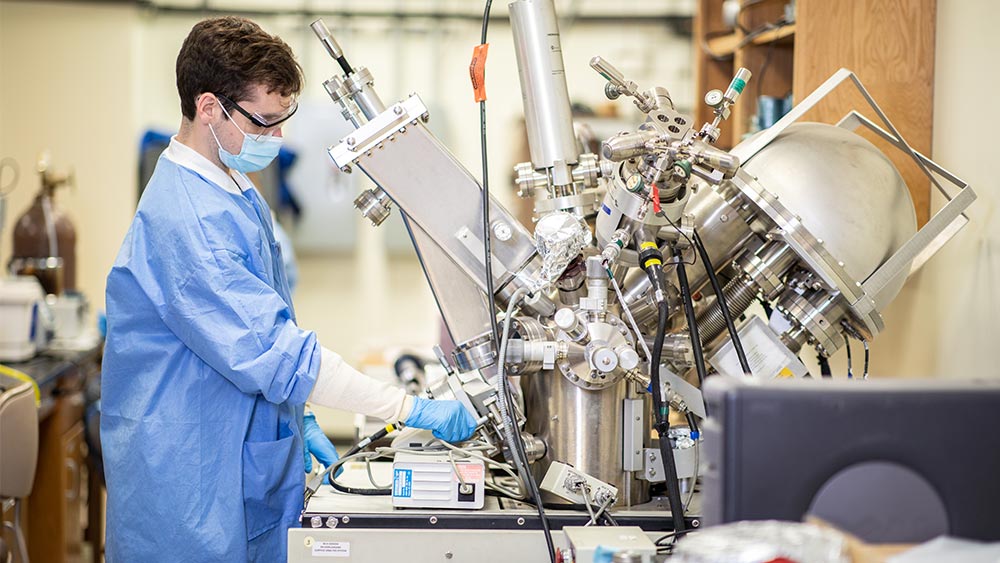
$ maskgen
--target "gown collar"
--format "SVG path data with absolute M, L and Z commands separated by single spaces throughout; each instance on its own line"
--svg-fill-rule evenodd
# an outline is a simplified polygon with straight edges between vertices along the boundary
M 237 195 L 242 195 L 246 191 L 254 187 L 252 182 L 246 175 L 236 171 L 227 172 L 217 166 L 192 148 L 177 140 L 176 135 L 171 137 L 170 142 L 163 155 L 172 162 L 196 173 L 208 181 L 228 192 Z

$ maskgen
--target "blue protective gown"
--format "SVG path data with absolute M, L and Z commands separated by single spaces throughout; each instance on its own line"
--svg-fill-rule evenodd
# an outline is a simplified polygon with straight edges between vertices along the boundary
M 288 528 L 296 523 L 302 507 L 304 481 L 302 410 L 318 375 L 321 352 L 314 333 L 298 329 L 282 265 L 280 246 L 275 242 L 268 206 L 254 189 L 242 190 L 217 186 L 219 175 L 206 173 L 207 159 L 188 169 L 167 157 L 174 145 L 160 157 L 107 282 L 108 333 L 103 365 L 101 434 L 108 491 L 107 562 L 160 562 L 285 561 Z M 188 157 L 198 154 L 180 145 Z

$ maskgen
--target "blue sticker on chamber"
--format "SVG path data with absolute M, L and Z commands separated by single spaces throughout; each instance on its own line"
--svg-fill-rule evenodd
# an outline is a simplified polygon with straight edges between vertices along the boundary
M 394 469 L 393 490 L 393 496 L 400 498 L 410 498 L 412 495 L 412 470 L 408 469 Z
M 611 214 L 611 210 L 606 204 L 602 204 L 602 209 L 605 213 L 609 215 Z

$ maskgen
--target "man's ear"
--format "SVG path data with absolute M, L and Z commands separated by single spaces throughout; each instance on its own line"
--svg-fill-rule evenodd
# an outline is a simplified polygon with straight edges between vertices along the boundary
M 210 93 L 201 93 L 196 100 L 196 109 L 195 122 L 204 124 L 217 123 L 222 112 L 217 97 Z

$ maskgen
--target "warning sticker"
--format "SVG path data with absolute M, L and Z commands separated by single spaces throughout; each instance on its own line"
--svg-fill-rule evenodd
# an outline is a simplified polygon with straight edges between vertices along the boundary
M 412 495 L 412 470 L 408 469 L 394 469 L 393 488 L 393 496 L 399 498 L 410 498 Z
M 484 480 L 484 466 L 477 464 L 463 463 L 465 464 L 457 464 L 458 473 L 465 482 L 476 482 Z
M 350 557 L 350 542 L 324 541 L 316 541 L 312 547 L 312 557 L 337 557 L 346 558 Z

